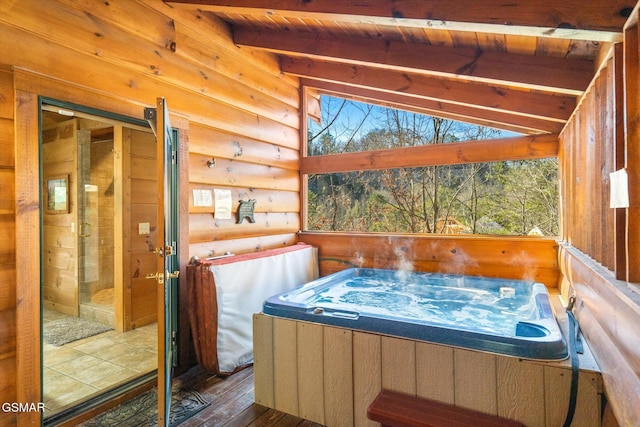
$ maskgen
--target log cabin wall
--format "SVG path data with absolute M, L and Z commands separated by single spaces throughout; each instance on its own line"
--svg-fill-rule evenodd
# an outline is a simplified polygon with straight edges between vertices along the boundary
M 42 212 L 43 223 L 42 266 L 42 284 L 43 306 L 73 316 L 79 316 L 79 263 L 77 233 L 71 231 L 70 224 L 78 224 L 79 207 L 75 196 L 73 204 L 69 202 L 67 207 L 59 206 L 50 206 L 52 195 L 46 189 Z M 42 130 L 42 185 L 47 185 L 48 181 L 66 178 L 67 194 L 67 201 L 74 195 L 78 194 L 78 144 L 90 142 L 90 138 L 84 137 L 82 143 L 79 139 L 77 119 L 72 119 Z
M 116 268 L 122 268 L 123 288 L 123 313 L 116 313 L 116 330 L 129 330 L 155 322 L 157 318 L 157 310 L 155 302 L 157 297 L 157 284 L 144 278 L 147 273 L 155 271 L 157 256 L 149 249 L 156 246 L 157 233 L 141 234 L 136 230 L 141 223 L 149 223 L 151 229 L 157 228 L 156 220 L 157 204 L 157 176 L 148 172 L 154 170 L 157 156 L 154 134 L 132 129 L 117 127 L 116 132 L 117 149 L 123 154 L 117 163 L 123 177 L 122 188 L 117 191 L 118 206 L 116 223 L 122 223 L 122 231 L 118 230 L 118 234 L 122 236 L 120 244 L 125 250 L 115 252 L 122 258 L 116 262 Z M 117 323 L 122 316 L 121 326 Z
M 207 129 L 192 123 L 190 130 L 190 156 L 189 160 L 190 180 L 189 188 L 190 206 L 189 224 L 190 256 L 207 257 L 220 255 L 229 252 L 237 254 L 293 244 L 297 241 L 296 233 L 300 229 L 299 166 L 298 136 L 293 129 L 280 128 L 283 133 L 282 144 L 277 143 L 278 135 L 264 135 L 268 140 L 260 140 L 260 135 L 244 136 L 224 131 Z M 233 210 L 231 219 L 214 218 L 214 206 L 200 206 L 202 202 L 194 202 L 194 193 L 215 199 L 216 190 L 231 191 Z M 240 224 L 236 215 L 240 200 L 255 200 L 254 224 L 245 217 Z M 211 167 L 207 162 L 216 162 Z
M 561 185 L 562 237 L 564 241 L 560 247 L 561 290 L 565 296 L 577 295 L 576 313 L 579 323 L 601 368 L 608 401 L 620 425 L 640 425 L 640 328 L 640 309 L 638 232 L 639 228 L 638 177 L 639 164 L 638 151 L 638 28 L 637 24 L 627 29 L 624 44 L 617 45 L 583 97 L 577 109 L 560 136 L 559 161 Z M 609 173 L 624 168 L 629 175 L 630 208 L 609 208 Z
M 0 36 L 3 52 L 0 64 L 0 173 L 2 234 L 8 236 L 0 254 L 0 402 L 40 402 L 39 321 L 40 317 L 39 258 L 38 95 L 141 119 L 144 107 L 155 105 L 156 97 L 165 96 L 180 140 L 181 186 L 181 254 L 182 270 L 192 255 L 206 256 L 229 252 L 242 253 L 296 243 L 299 226 L 299 96 L 297 79 L 282 76 L 277 60 L 270 55 L 234 46 L 229 28 L 211 15 L 176 9 L 154 0 L 124 1 L 55 1 L 23 0 L 0 2 Z M 211 206 L 193 206 L 193 190 L 231 189 L 234 212 L 240 199 L 256 199 L 255 223 L 234 224 L 236 219 L 214 220 Z M 31 423 L 40 416 L 36 413 L 0 413 L 0 425 Z M 180 336 L 181 360 L 188 359 L 188 332 Z M 180 319 L 187 319 L 185 295 L 180 295 Z M 207 166 L 210 159 L 216 163 L 214 167 Z

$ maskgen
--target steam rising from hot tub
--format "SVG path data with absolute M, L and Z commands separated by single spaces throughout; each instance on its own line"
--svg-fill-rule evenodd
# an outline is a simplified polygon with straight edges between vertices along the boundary
M 403 248 L 399 247 L 394 247 L 394 253 L 398 259 L 397 264 L 397 269 L 395 273 L 395 276 L 398 280 L 403 282 L 407 280 L 408 274 L 414 270 L 413 262 L 406 258 L 406 252 Z

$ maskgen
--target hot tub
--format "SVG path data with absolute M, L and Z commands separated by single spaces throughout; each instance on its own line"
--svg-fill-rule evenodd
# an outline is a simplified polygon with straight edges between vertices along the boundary
M 432 273 L 422 273 L 374 269 L 352 268 L 310 282 L 294 290 L 270 297 L 264 303 L 263 312 L 268 315 L 313 322 L 430 342 L 530 359 L 547 360 L 562 360 L 568 356 L 566 345 L 551 308 L 547 289 L 543 284 L 527 281 Z

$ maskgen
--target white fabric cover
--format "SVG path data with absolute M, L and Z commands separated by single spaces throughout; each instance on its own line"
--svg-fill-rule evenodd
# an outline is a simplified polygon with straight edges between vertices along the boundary
M 317 248 L 307 247 L 300 250 L 259 258 L 219 265 L 210 266 L 216 286 L 218 309 L 218 328 L 217 343 L 219 370 L 223 372 L 232 372 L 235 368 L 253 362 L 252 314 L 261 312 L 265 300 L 270 296 L 293 289 L 319 277 Z

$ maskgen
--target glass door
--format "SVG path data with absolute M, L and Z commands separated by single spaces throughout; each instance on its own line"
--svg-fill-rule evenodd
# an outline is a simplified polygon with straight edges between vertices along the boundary
M 77 262 L 79 316 L 113 327 L 115 323 L 115 287 L 114 264 L 115 257 L 114 234 L 114 169 L 114 137 L 112 127 L 106 127 L 107 131 L 78 130 L 77 161 L 77 250 L 78 255 Z
M 177 145 L 175 136 L 170 123 L 167 105 L 164 98 L 157 98 L 156 109 L 145 109 L 146 118 L 155 123 L 157 142 L 157 170 L 158 196 L 157 219 L 158 227 L 157 238 L 158 246 L 155 251 L 158 256 L 156 272 L 146 277 L 158 281 L 158 426 L 170 426 L 171 388 L 172 377 L 175 355 L 177 321 L 175 317 L 177 300 L 177 290 L 179 270 L 178 249 L 177 196 L 178 192 Z
M 157 206 L 165 201 L 158 198 L 158 188 L 164 188 L 164 181 L 159 184 L 155 168 L 159 164 L 156 137 L 146 121 L 124 117 L 54 100 L 41 99 L 41 148 L 42 210 L 41 272 L 43 377 L 44 425 L 55 425 L 129 389 L 133 385 L 155 380 L 160 349 L 166 347 L 158 342 L 158 305 L 160 289 L 156 283 L 145 279 L 146 275 L 156 271 L 158 256 L 154 248 L 162 247 L 155 231 L 159 228 Z

